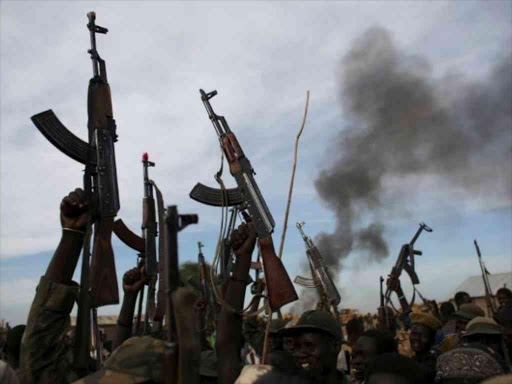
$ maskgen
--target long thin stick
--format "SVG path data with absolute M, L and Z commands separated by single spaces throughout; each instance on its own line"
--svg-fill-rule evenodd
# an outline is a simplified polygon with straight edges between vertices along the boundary
M 306 120 L 308 110 L 309 102 L 310 91 L 308 89 L 307 94 L 305 109 L 302 124 L 300 129 L 296 137 L 295 144 L 294 160 L 293 167 L 290 184 L 287 204 L 284 221 L 283 230 L 281 237 L 281 239 L 278 257 L 282 258 L 283 251 L 288 219 L 291 202 L 295 175 L 297 163 L 298 149 L 299 140 L 304 128 Z

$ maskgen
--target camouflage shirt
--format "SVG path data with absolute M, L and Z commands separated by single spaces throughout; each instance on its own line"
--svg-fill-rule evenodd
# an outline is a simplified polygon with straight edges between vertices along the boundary
M 79 293 L 79 287 L 75 282 L 71 285 L 59 284 L 52 281 L 43 276 L 36 290 L 36 294 L 30 310 L 21 346 L 20 363 L 21 382 L 25 384 L 49 384 L 70 383 L 78 378 L 71 368 L 72 353 L 64 338 L 70 327 L 70 314 Z

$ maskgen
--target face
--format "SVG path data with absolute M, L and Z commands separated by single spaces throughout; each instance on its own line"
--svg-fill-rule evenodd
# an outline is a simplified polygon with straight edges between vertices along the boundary
M 283 337 L 283 349 L 288 352 L 291 353 L 293 352 L 294 346 L 294 338 L 292 337 Z
M 332 361 L 334 361 L 334 370 L 335 370 L 337 354 L 334 354 L 334 360 L 333 359 L 333 351 L 323 334 L 316 332 L 303 332 L 293 338 L 293 348 L 292 353 L 297 364 L 304 375 L 312 377 L 318 377 L 331 370 L 332 370 Z
M 457 319 L 456 322 L 456 333 L 459 334 L 463 331 L 464 331 L 468 322 L 467 320 L 459 319 Z
M 504 306 L 511 303 L 512 302 L 512 298 L 509 297 L 505 294 L 500 292 L 497 296 L 498 300 L 499 303 L 502 308 Z
M 375 373 L 370 376 L 366 382 L 368 384 L 408 384 L 408 380 L 407 380 L 402 377 L 393 374 L 387 373 Z
M 410 337 L 410 342 L 412 351 L 413 351 L 417 354 L 428 352 L 430 349 L 433 341 L 431 337 L 431 330 L 427 327 L 423 325 L 419 324 L 413 324 L 411 328 Z
M 471 297 L 468 295 L 464 295 L 462 298 L 462 304 L 468 304 L 472 303 Z
M 369 337 L 363 336 L 358 339 L 352 350 L 352 365 L 355 371 L 355 377 L 359 380 L 364 379 L 365 373 L 366 368 L 371 361 L 377 356 L 377 347 L 373 339 Z

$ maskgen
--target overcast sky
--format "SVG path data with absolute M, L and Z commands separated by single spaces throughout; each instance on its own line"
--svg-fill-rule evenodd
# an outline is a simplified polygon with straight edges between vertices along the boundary
M 199 224 L 180 233 L 180 261 L 196 260 L 197 241 L 203 241 L 206 258 L 211 262 L 219 227 L 220 211 L 193 201 L 187 196 L 197 181 L 216 187 L 213 176 L 220 164 L 219 143 L 199 97 L 199 89 L 219 91 L 211 103 L 217 113 L 226 117 L 257 173 L 256 179 L 277 223 L 273 242 L 279 246 L 293 156 L 294 139 L 301 122 L 307 90 L 311 90 L 309 114 L 301 141 L 295 187 L 283 259 L 293 280 L 305 259 L 304 246 L 294 225 L 298 221 L 306 221 L 305 231 L 312 237 L 323 231 L 330 233 L 336 229 L 335 214 L 314 187 L 321 171 L 328 169 L 346 152 L 339 138 L 358 122 L 348 111 L 343 90 L 347 83 L 345 60 L 370 29 L 380 31 L 396 51 L 420 67 L 411 69 L 442 94 L 441 100 L 458 98 L 450 84 L 469 85 L 474 89 L 489 82 L 496 67 L 505 62 L 503 84 L 509 84 L 512 70 L 509 63 L 512 47 L 512 5 L 511 1 L 361 2 L 124 2 L 0 1 L 0 172 L 0 316 L 14 325 L 25 322 L 39 277 L 43 274 L 61 235 L 57 209 L 63 196 L 82 184 L 82 166 L 55 149 L 31 123 L 30 116 L 51 108 L 68 128 L 85 140 L 87 119 L 86 94 L 91 71 L 86 12 L 95 11 L 97 24 L 110 30 L 97 38 L 98 53 L 106 60 L 119 138 L 116 149 L 121 206 L 119 216 L 135 231 L 139 232 L 143 190 L 141 156 L 146 151 L 157 165 L 149 173 L 163 192 L 166 204 L 177 204 L 180 212 L 200 214 Z M 421 172 L 399 177 L 388 175 L 382 187 L 386 209 L 378 212 L 386 225 L 383 233 L 390 255 L 377 262 L 356 249 L 343 261 L 339 278 L 343 306 L 373 312 L 378 305 L 378 276 L 388 274 L 403 243 L 409 242 L 422 220 L 435 230 L 421 236 L 416 245 L 425 253 L 416 263 L 423 295 L 445 301 L 466 277 L 480 273 L 472 239 L 478 240 L 490 273 L 512 270 L 512 216 L 510 175 L 512 171 L 512 128 L 509 107 L 499 123 L 508 129 L 500 138 L 506 159 L 487 166 L 489 177 L 472 182 L 479 188 L 469 188 L 436 173 Z M 135 264 L 135 254 L 114 240 L 118 278 Z M 119 306 L 102 307 L 99 314 L 116 314 Z M 475 151 L 475 157 L 485 157 L 494 147 Z M 364 148 L 362 152 L 386 153 L 386 148 Z M 223 176 L 229 187 L 235 185 L 227 170 Z M 473 164 L 467 164 L 464 176 L 473 175 Z M 397 189 L 411 191 L 395 199 Z M 509 88 L 505 88 L 506 102 L 512 102 Z M 364 60 L 379 63 L 379 55 Z M 479 109 L 473 110 L 478 122 Z

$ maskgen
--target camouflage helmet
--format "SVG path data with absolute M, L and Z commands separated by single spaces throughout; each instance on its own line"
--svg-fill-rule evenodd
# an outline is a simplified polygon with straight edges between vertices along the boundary
M 301 331 L 313 330 L 319 330 L 328 333 L 338 341 L 342 341 L 342 332 L 340 324 L 330 312 L 318 310 L 312 310 L 304 312 L 295 326 L 282 329 L 279 334 L 282 336 L 286 337 L 294 335 Z
M 164 356 L 166 352 L 172 352 L 174 348 L 172 344 L 147 336 L 142 337 L 133 337 L 124 342 L 120 347 L 115 350 L 112 354 L 105 362 L 103 369 L 91 375 L 89 375 L 73 383 L 74 384 L 133 384 L 142 383 L 149 380 L 160 382 L 163 369 L 163 365 L 165 361 Z

